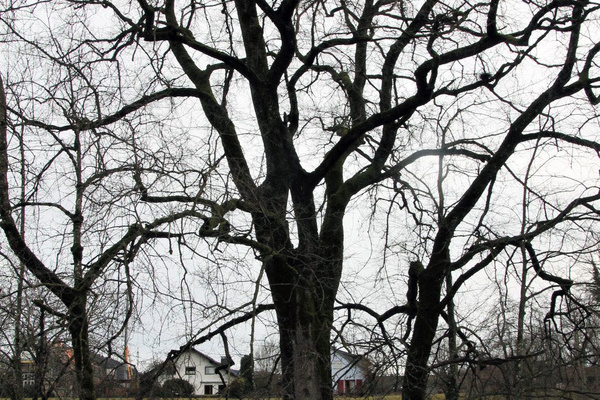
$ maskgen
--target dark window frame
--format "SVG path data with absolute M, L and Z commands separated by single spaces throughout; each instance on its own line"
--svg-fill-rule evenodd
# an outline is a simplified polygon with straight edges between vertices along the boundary
M 186 366 L 185 369 L 185 375 L 196 375 L 196 367 L 194 366 Z

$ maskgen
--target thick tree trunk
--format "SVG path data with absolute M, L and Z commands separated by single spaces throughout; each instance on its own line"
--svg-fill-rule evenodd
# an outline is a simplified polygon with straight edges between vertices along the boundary
M 77 381 L 79 385 L 79 400 L 96 400 L 94 378 L 93 368 L 89 344 L 89 328 L 84 298 L 83 300 L 78 300 L 77 303 L 70 308 L 70 318 L 69 331 L 71 336 Z
M 411 343 L 409 347 L 403 387 L 403 400 L 424 400 L 426 397 L 427 383 L 429 375 L 429 359 L 438 324 L 440 313 L 439 304 L 441 293 L 443 277 L 426 271 L 419 279 L 419 301 Z M 431 266 L 427 269 L 432 270 Z
M 333 321 L 333 307 L 339 279 L 336 274 L 328 275 L 333 270 L 338 270 L 330 266 L 336 263 L 335 258 L 328 257 L 330 262 L 324 263 L 324 257 L 311 256 L 299 251 L 285 260 L 282 256 L 277 261 L 273 260 L 268 266 L 269 278 L 279 326 L 283 389 L 283 398 L 287 400 L 329 400 L 333 399 L 331 375 L 330 346 L 330 334 Z
M 330 354 L 330 336 L 332 320 L 332 314 L 331 307 L 327 306 L 329 310 L 317 309 L 315 305 L 315 301 L 307 296 L 296 295 L 300 301 L 295 301 L 284 307 L 278 317 L 280 326 L 280 344 L 283 379 L 283 398 L 287 400 L 329 400 L 333 398 L 332 392 Z

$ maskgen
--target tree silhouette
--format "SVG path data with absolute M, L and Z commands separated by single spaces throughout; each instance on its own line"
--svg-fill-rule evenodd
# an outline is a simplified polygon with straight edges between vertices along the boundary
M 72 224 L 74 280 L 69 286 L 40 261 L 21 238 L 12 218 L 7 131 L 4 121 L 0 182 L 2 225 L 12 249 L 28 268 L 66 305 L 75 346 L 83 348 L 77 362 L 85 359 L 86 306 L 91 286 L 112 262 L 124 264 L 151 238 L 174 239 L 180 247 L 194 252 L 193 239 L 209 241 L 216 254 L 222 246 L 248 246 L 261 264 L 256 281 L 265 274 L 278 323 L 284 399 L 332 399 L 330 342 L 336 298 L 344 267 L 344 219 L 355 200 L 373 199 L 389 202 L 389 219 L 404 220 L 406 227 L 398 233 L 385 224 L 376 228 L 382 235 L 408 235 L 404 274 L 409 276 L 408 301 L 380 314 L 362 305 L 341 305 L 340 309 L 359 309 L 376 318 L 379 325 L 396 314 L 405 314 L 407 355 L 403 394 L 405 399 L 425 399 L 431 352 L 440 319 L 466 281 L 517 247 L 540 278 L 556 286 L 550 313 L 558 313 L 558 299 L 569 297 L 572 281 L 546 271 L 545 239 L 566 225 L 584 231 L 597 216 L 598 186 L 587 176 L 565 193 L 556 189 L 569 179 L 558 164 L 554 184 L 522 179 L 521 159 L 564 160 L 561 152 L 582 160 L 594 157 L 600 146 L 587 125 L 595 119 L 598 41 L 594 32 L 597 4 L 575 1 L 526 2 L 513 7 L 494 0 L 482 3 L 425 1 L 417 4 L 388 0 L 353 2 L 235 0 L 206 2 L 168 0 L 127 2 L 81 0 L 50 3 L 25 3 L 3 18 L 6 36 L 36 56 L 52 74 L 28 98 L 40 96 L 62 112 L 37 116 L 23 99 L 9 110 L 13 121 L 52 136 L 77 167 L 83 137 L 114 139 L 125 148 L 111 170 L 98 154 L 98 174 L 91 180 L 74 179 L 75 208 L 58 207 Z M 82 263 L 82 192 L 111 171 L 121 174 L 128 197 L 135 205 L 123 212 L 128 228 L 107 242 L 89 264 Z M 525 229 L 501 229 L 499 209 L 511 201 L 509 185 L 525 187 L 533 193 Z M 34 24 L 25 16 L 32 9 L 54 12 L 51 24 Z M 231 322 L 252 319 L 259 309 L 256 294 L 241 309 L 248 314 L 233 317 Z M 17 80 L 7 85 L 18 98 L 21 86 Z M 91 385 L 83 362 L 80 367 L 85 388 Z M 193 145 L 183 141 L 182 131 L 193 133 Z M 106 203 L 114 204 L 115 192 L 108 190 Z M 48 203 L 40 199 L 30 205 L 43 208 Z M 158 213 L 165 216 L 146 222 L 145 217 Z M 61 140 L 62 133 L 73 136 L 71 143 Z

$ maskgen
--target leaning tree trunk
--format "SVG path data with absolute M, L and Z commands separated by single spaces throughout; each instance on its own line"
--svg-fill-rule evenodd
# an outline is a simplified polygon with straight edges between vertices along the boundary
M 403 388 L 403 400 L 424 400 L 426 396 L 427 383 L 429 375 L 429 359 L 438 324 L 440 313 L 439 305 L 444 274 L 439 274 L 438 268 L 444 269 L 439 263 L 437 267 L 431 264 L 419 277 L 418 283 L 419 291 L 419 299 L 412 337 L 408 352 Z

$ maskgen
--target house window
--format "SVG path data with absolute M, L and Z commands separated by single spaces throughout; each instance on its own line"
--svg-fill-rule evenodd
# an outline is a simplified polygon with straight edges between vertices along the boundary
M 205 375 L 214 375 L 215 373 L 215 367 L 213 366 L 206 366 L 205 369 Z
M 196 367 L 194 366 L 189 366 L 185 368 L 185 375 L 195 375 L 196 373 Z
M 213 393 L 213 386 L 211 385 L 205 385 L 204 388 L 204 394 L 207 395 L 212 395 Z
M 363 382 L 361 378 L 356 380 L 340 380 L 337 384 L 337 388 L 338 394 L 355 394 L 361 392 Z
M 33 386 L 35 383 L 35 376 L 33 372 L 25 372 L 21 375 L 23 375 L 23 384 L 26 386 Z

